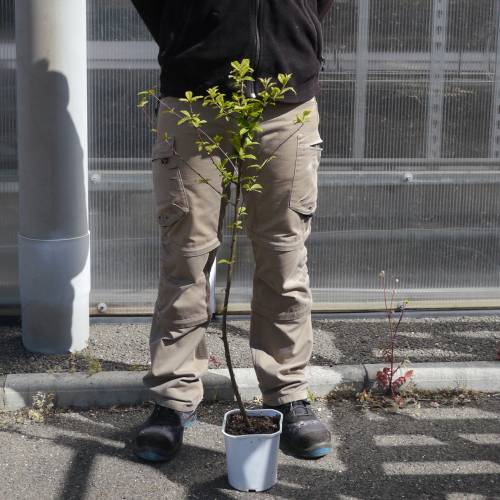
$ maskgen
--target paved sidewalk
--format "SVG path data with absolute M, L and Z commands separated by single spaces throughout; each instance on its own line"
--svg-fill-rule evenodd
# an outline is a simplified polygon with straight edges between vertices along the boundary
M 186 433 L 185 446 L 175 462 L 161 465 L 151 465 L 137 461 L 130 451 L 131 429 L 142 421 L 149 412 L 149 408 L 135 408 L 58 413 L 48 416 L 45 423 L 35 423 L 22 414 L 0 414 L 0 498 L 7 500 L 84 499 L 223 499 L 227 498 L 334 499 L 432 499 L 463 500 L 500 498 L 500 394 L 461 405 L 448 405 L 444 402 L 423 401 L 420 408 L 411 408 L 394 415 L 382 409 L 364 409 L 354 400 L 314 403 L 316 412 L 330 426 L 335 437 L 335 453 L 318 461 L 302 461 L 280 453 L 279 482 L 270 492 L 249 495 L 233 491 L 226 483 L 224 447 L 220 428 L 223 412 L 232 407 L 224 404 L 201 405 L 198 423 Z

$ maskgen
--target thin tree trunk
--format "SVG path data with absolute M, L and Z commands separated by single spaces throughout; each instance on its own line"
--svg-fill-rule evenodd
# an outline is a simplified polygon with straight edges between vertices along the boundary
M 226 278 L 226 285 L 223 310 L 222 325 L 222 338 L 224 346 L 226 360 L 229 372 L 233 390 L 235 396 L 243 419 L 247 428 L 251 428 L 247 413 L 244 407 L 235 377 L 230 351 L 227 333 L 227 322 L 228 306 L 232 281 L 233 268 L 236 255 L 237 230 L 237 222 L 239 218 L 239 206 L 241 195 L 241 169 L 238 170 L 238 181 L 236 187 L 236 195 L 234 209 L 234 214 L 232 224 L 230 255 Z M 219 229 L 221 228 L 220 224 L 221 220 L 219 218 Z

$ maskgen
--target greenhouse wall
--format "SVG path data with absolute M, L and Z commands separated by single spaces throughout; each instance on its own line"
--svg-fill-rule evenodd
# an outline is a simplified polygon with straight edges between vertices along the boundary
M 320 126 L 324 147 L 319 176 L 319 204 L 308 245 L 310 277 L 317 311 L 381 309 L 382 305 L 380 270 L 392 279 L 398 277 L 398 297 L 407 299 L 414 308 L 500 308 L 500 0 L 337 0 L 323 25 L 325 66 L 321 73 Z M 159 232 L 154 215 L 149 157 L 152 144 L 151 116 L 136 107 L 136 92 L 158 85 L 157 49 L 128 1 L 121 0 L 88 0 L 89 192 L 92 273 L 91 312 L 102 302 L 108 313 L 151 314 L 158 280 Z M 16 58 L 14 24 L 14 0 L 3 0 L 0 5 L 0 312 L 17 310 L 19 304 L 17 259 L 18 192 L 16 154 Z M 249 241 L 242 238 L 239 263 L 235 280 L 235 311 L 249 311 L 253 264 Z M 218 295 L 224 282 L 219 272 Z M 225 240 L 220 254 L 228 249 Z

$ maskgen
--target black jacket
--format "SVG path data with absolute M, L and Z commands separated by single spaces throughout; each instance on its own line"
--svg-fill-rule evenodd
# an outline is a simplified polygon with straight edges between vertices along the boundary
M 317 94 L 319 89 L 318 76 L 322 59 L 322 46 L 321 21 L 335 0 L 131 0 L 159 46 L 159 61 L 161 68 L 161 94 L 179 97 L 188 89 L 200 94 L 210 87 L 218 85 L 221 90 L 227 92 L 230 88 L 228 77 L 231 61 L 249 58 L 254 69 L 254 78 L 275 76 L 279 73 L 293 73 L 291 83 L 298 95 L 288 93 L 285 102 L 304 102 Z M 248 88 L 249 93 L 260 91 L 257 80 L 254 89 Z

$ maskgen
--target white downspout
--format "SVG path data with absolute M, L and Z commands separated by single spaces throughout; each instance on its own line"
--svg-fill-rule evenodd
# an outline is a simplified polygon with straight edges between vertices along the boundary
M 87 73 L 86 0 L 16 0 L 17 102 L 18 157 L 19 173 L 19 279 L 21 303 L 23 343 L 28 350 L 49 353 L 75 352 L 82 349 L 87 345 L 89 330 L 89 297 L 90 287 L 87 168 Z

